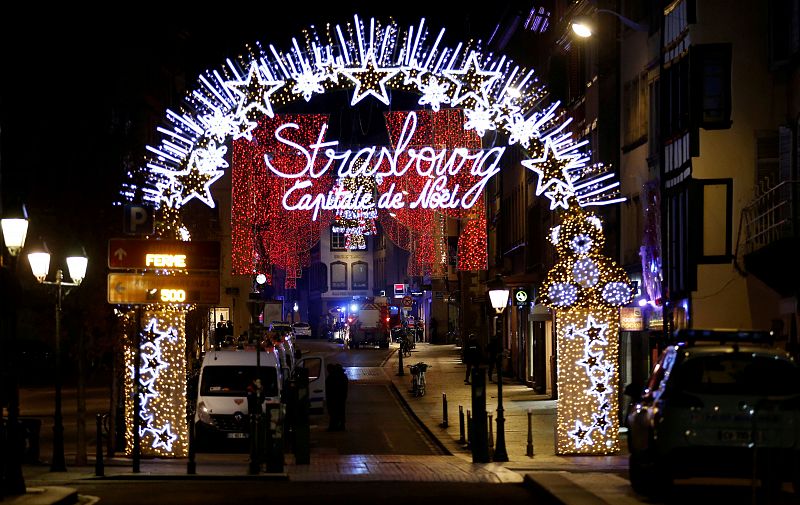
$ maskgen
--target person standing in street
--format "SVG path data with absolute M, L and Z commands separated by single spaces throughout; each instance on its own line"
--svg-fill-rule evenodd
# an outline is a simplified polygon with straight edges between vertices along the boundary
M 501 376 L 501 371 L 497 361 L 500 353 L 500 341 L 498 335 L 494 334 L 487 345 L 488 373 L 489 381 L 492 381 L 492 377 L 495 366 L 497 366 L 497 370 L 498 380 Z
M 338 399 L 339 403 L 338 412 L 338 421 L 335 427 L 336 431 L 345 431 L 346 409 L 346 404 L 349 386 L 349 380 L 341 364 L 336 364 L 336 375 L 338 382 Z
M 326 392 L 329 417 L 329 424 L 328 431 L 344 431 L 345 427 L 345 423 L 346 403 L 348 391 L 349 381 L 341 364 L 332 364 L 327 364 Z
M 472 369 L 479 366 L 482 356 L 480 345 L 475 334 L 470 333 L 465 350 L 465 361 L 466 365 L 465 384 L 470 384 L 470 380 Z

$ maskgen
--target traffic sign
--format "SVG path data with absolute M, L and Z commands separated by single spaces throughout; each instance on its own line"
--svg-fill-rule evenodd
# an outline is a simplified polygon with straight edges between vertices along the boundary
M 169 303 L 208 304 L 214 305 L 219 303 L 219 294 L 220 286 L 219 275 L 201 274 L 173 275 L 159 275 L 152 273 L 143 274 L 131 273 L 109 273 L 107 299 L 110 304 L 165 304 Z
M 407 295 L 403 297 L 402 302 L 404 307 L 411 307 L 413 304 L 413 300 L 411 296 L 410 296 Z
M 129 204 L 124 206 L 124 212 L 123 229 L 126 234 L 152 234 L 154 231 L 154 210 L 151 206 L 139 205 L 131 205 Z
M 516 307 L 525 307 L 530 304 L 531 298 L 529 291 L 525 288 L 514 288 L 513 297 L 513 301 Z
M 128 239 L 115 238 L 109 240 L 108 257 L 108 268 L 113 269 L 157 269 L 180 270 L 220 270 L 220 241 L 196 241 L 162 240 Z

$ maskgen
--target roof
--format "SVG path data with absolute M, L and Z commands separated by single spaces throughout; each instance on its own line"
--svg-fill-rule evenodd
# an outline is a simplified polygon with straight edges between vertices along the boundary
M 256 360 L 257 356 L 255 351 L 232 350 L 223 350 L 219 351 L 210 351 L 206 353 L 203 362 L 203 366 L 256 366 Z M 278 362 L 274 352 L 269 352 L 261 351 L 261 366 L 277 366 Z

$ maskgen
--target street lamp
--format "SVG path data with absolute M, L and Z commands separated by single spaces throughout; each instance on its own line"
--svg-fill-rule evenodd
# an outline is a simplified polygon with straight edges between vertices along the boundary
M 493 459 L 496 462 L 504 462 L 508 461 L 508 457 L 506 449 L 504 427 L 504 414 L 502 392 L 502 352 L 497 352 L 497 373 L 498 403 L 496 420 L 497 424 L 497 434 Z M 509 297 L 509 290 L 499 274 L 495 278 L 487 283 L 487 290 L 491 304 L 496 313 L 495 318 L 495 332 L 497 332 L 497 318 L 502 315 L 507 305 Z M 502 337 L 503 325 L 500 326 L 501 337 L 500 342 L 505 341 Z
M 56 286 L 55 325 L 55 400 L 53 454 L 50 470 L 54 472 L 59 471 L 66 471 L 64 448 L 61 388 L 61 367 L 60 334 L 62 303 L 63 297 L 71 288 L 79 285 L 85 276 L 88 263 L 88 259 L 83 251 L 78 255 L 70 256 L 66 258 L 69 274 L 73 282 L 64 282 L 62 269 L 57 269 L 54 282 L 46 281 L 50 265 L 50 255 L 45 246 L 43 250 L 32 252 L 27 256 L 34 276 L 39 283 Z
M 17 311 L 12 309 L 10 315 L 8 339 L 6 343 L 9 347 L 4 353 L 7 361 L 4 365 L 10 376 L 11 388 L 11 396 L 8 400 L 8 415 L 7 432 L 5 436 L 5 445 L 6 459 L 3 473 L 0 477 L 3 486 L 0 490 L 0 499 L 5 495 L 18 495 L 26 493 L 26 487 L 22 470 L 21 461 L 22 443 L 19 426 L 19 392 L 16 374 L 16 366 L 12 354 L 16 352 L 16 323 Z M 24 204 L 19 213 L 4 216 L 0 223 L 2 230 L 2 236 L 11 258 L 9 262 L 10 277 L 16 285 L 16 259 L 23 247 L 27 233 L 28 225 L 27 213 Z M 2 406 L 0 406 L 0 428 L 2 428 Z
M 594 30 L 594 24 L 593 19 L 595 16 L 577 16 L 571 20 L 570 24 L 573 31 L 578 37 L 585 38 L 592 37 Z M 646 26 L 635 22 L 624 16 L 614 11 L 606 9 L 597 9 L 594 15 L 601 13 L 611 14 L 616 17 L 626 26 L 636 31 L 641 31 L 643 32 L 649 30 Z

